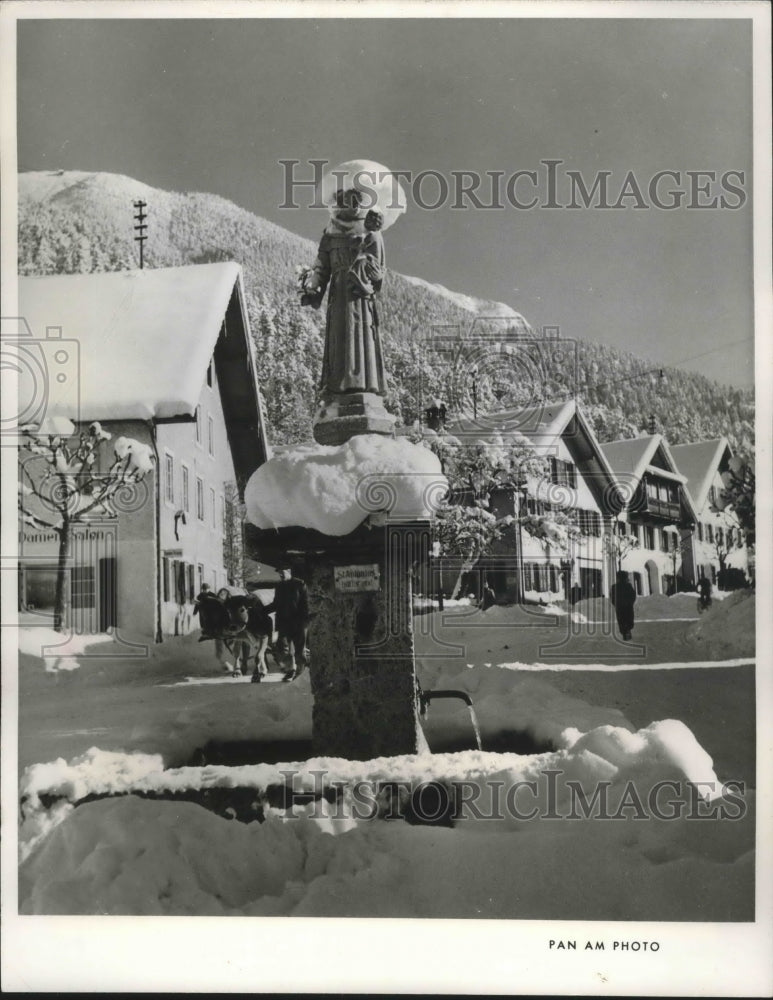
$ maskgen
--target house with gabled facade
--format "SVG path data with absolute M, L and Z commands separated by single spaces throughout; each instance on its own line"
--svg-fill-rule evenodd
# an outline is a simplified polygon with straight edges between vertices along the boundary
M 576 401 L 570 400 L 458 420 L 448 426 L 448 433 L 461 440 L 490 440 L 493 435 L 521 441 L 546 462 L 548 472 L 544 478 L 527 477 L 522 484 L 493 490 L 489 509 L 499 518 L 514 518 L 478 566 L 499 599 L 514 601 L 608 596 L 615 569 L 608 544 L 617 511 L 617 486 L 614 474 L 585 416 Z M 550 529 L 551 517 L 556 519 L 555 530 L 540 531 L 541 524 Z
M 697 518 L 692 499 L 686 487 L 687 478 L 678 467 L 673 453 L 663 435 L 655 434 L 602 444 L 601 449 L 618 482 L 623 508 L 617 519 L 615 530 L 619 536 L 632 536 L 639 544 L 624 555 L 621 568 L 630 573 L 638 595 L 674 593 L 677 589 L 693 589 L 695 581 L 689 555 L 692 530 Z
M 113 439 L 126 435 L 152 448 L 156 465 L 134 497 L 113 519 L 93 519 L 76 527 L 69 568 L 72 613 L 77 631 L 127 631 L 156 637 L 185 633 L 198 623 L 191 615 L 194 597 L 206 583 L 214 590 L 238 582 L 239 502 L 249 476 L 270 456 L 257 380 L 240 267 L 232 262 L 104 273 L 19 278 L 19 311 L 33 344 L 45 344 L 44 359 L 62 366 L 62 386 L 50 371 L 44 415 L 65 416 L 79 426 L 98 420 Z M 19 531 L 20 609 L 44 621 L 52 599 L 57 551 L 56 534 L 21 526 Z
M 684 542 L 684 555 L 687 574 L 695 581 L 704 576 L 723 589 L 730 589 L 733 582 L 737 585 L 749 575 L 749 556 L 737 517 L 732 510 L 720 510 L 715 506 L 723 488 L 722 474 L 728 470 L 730 461 L 733 456 L 729 443 L 725 438 L 672 446 L 671 452 L 685 478 L 696 516 L 695 528 Z M 728 570 L 736 570 L 734 582 L 728 575 Z

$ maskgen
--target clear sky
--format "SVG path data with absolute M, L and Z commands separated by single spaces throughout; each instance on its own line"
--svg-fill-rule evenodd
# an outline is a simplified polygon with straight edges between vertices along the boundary
M 610 171 L 608 203 L 614 204 L 630 170 L 650 207 L 648 184 L 658 170 L 680 171 L 680 182 L 667 178 L 659 188 L 663 202 L 671 185 L 702 203 L 722 195 L 735 206 L 743 199 L 720 188 L 719 177 L 729 171 L 745 172 L 745 203 L 738 209 L 632 207 L 638 199 L 629 196 L 622 209 L 452 209 L 448 203 L 432 212 L 409 200 L 409 211 L 386 235 L 389 266 L 476 296 L 508 302 L 535 326 L 559 326 L 564 336 L 601 341 L 666 364 L 678 363 L 724 382 L 745 386 L 753 381 L 752 216 L 751 22 L 743 20 L 154 20 L 22 21 L 18 34 L 19 170 L 73 169 L 122 173 L 167 190 L 215 192 L 300 234 L 316 238 L 325 222 L 317 210 L 285 210 L 282 160 L 369 158 L 404 171 L 436 170 L 451 181 L 453 171 L 538 171 L 537 197 L 546 200 L 544 159 L 559 159 L 557 201 L 570 201 L 567 170 L 580 171 L 588 189 L 599 171 Z M 692 195 L 686 171 L 715 171 L 718 179 L 705 195 Z M 527 177 L 515 191 L 523 203 L 536 194 Z M 421 191 L 425 201 L 434 200 L 437 189 L 428 181 Z

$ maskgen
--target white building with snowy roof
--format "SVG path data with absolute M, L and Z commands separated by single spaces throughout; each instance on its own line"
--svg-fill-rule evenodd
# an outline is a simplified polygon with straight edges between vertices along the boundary
M 625 506 L 618 519 L 616 529 L 620 536 L 630 535 L 638 545 L 626 553 L 622 561 L 622 569 L 631 573 L 637 594 L 646 595 L 672 592 L 677 588 L 690 588 L 694 585 L 693 572 L 689 557 L 691 533 L 696 520 L 696 514 L 692 499 L 686 488 L 687 479 L 678 466 L 673 452 L 662 434 L 655 434 L 601 444 L 602 450 L 619 483 Z
M 236 581 L 234 564 L 239 528 L 234 509 L 251 474 L 270 456 L 239 265 L 225 262 L 178 267 L 88 274 L 19 278 L 20 331 L 28 340 L 27 356 L 34 360 L 31 391 L 20 372 L 20 394 L 36 412 L 26 418 L 30 422 L 62 415 L 79 425 L 97 420 L 116 438 L 125 435 L 150 446 L 156 458 L 155 469 L 112 523 L 89 523 L 78 526 L 70 565 L 72 613 L 84 631 L 117 630 L 155 636 L 187 632 L 197 623 L 191 616 L 193 598 L 206 583 L 214 590 Z M 57 548 L 56 533 L 27 529 L 20 531 L 20 602 L 23 610 L 43 616 L 53 604 Z
M 726 438 L 672 446 L 671 451 L 679 469 L 686 477 L 686 486 L 692 500 L 696 516 L 695 527 L 685 547 L 685 558 L 695 582 L 704 576 L 723 589 L 731 589 L 729 580 L 724 579 L 726 570 L 738 570 L 744 579 L 749 573 L 749 557 L 737 516 L 732 510 L 718 510 L 716 503 L 723 489 L 722 474 L 728 470 L 733 454 Z
M 515 518 L 479 566 L 498 598 L 537 600 L 607 596 L 613 569 L 606 540 L 611 533 L 616 510 L 617 483 L 612 470 L 580 406 L 572 399 L 563 401 L 463 418 L 448 426 L 448 433 L 464 442 L 520 441 L 547 463 L 545 477 L 528 477 L 520 488 L 505 487 L 492 491 L 490 508 L 497 518 Z

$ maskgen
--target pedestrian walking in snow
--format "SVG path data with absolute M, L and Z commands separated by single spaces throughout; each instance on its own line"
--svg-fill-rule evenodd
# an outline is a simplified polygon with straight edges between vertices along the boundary
M 212 596 L 210 586 L 203 582 L 200 593 L 196 596 L 192 612 L 194 616 L 198 615 L 202 602 L 207 598 Z
M 711 581 L 704 575 L 699 579 L 698 586 L 699 595 L 698 608 L 699 612 L 702 612 L 710 607 L 712 603 L 712 597 L 713 587 Z
M 624 640 L 631 640 L 634 623 L 634 606 L 636 599 L 636 593 L 634 588 L 628 580 L 628 574 L 620 569 L 617 573 L 616 583 L 610 589 L 610 600 L 614 607 L 619 628 Z
M 277 649 L 280 654 L 290 659 L 290 664 L 285 674 L 284 681 L 291 681 L 301 674 L 306 664 L 306 643 L 309 620 L 308 591 L 304 582 L 292 576 L 292 570 L 288 567 L 279 568 L 280 582 L 276 585 L 274 600 L 265 610 L 275 612 L 275 623 L 278 636 Z

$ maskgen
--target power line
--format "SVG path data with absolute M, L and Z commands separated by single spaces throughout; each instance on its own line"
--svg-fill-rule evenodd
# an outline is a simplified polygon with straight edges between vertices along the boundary
M 723 346 L 666 364 L 656 366 L 639 373 L 614 380 L 608 380 L 593 384 L 587 384 L 581 388 L 585 391 L 591 389 L 597 389 L 601 387 L 607 387 L 636 380 L 657 373 L 660 379 L 664 378 L 666 369 L 673 369 L 689 361 L 696 360 L 714 353 L 726 350 L 728 348 L 754 339 L 754 334 L 735 341 L 729 342 Z

